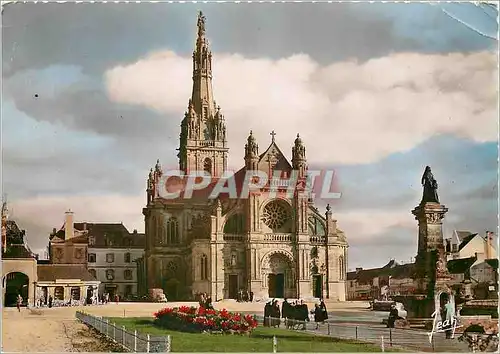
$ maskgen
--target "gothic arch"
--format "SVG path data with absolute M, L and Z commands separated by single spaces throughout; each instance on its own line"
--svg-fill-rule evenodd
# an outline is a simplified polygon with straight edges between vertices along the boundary
M 313 236 L 325 236 L 326 234 L 326 226 L 324 222 L 321 219 L 315 215 L 311 215 L 308 219 L 308 230 L 310 235 Z
M 341 255 L 338 259 L 339 275 L 339 280 L 344 280 L 345 276 L 345 265 L 344 256 Z
M 206 280 L 209 278 L 208 273 L 208 259 L 207 255 L 203 253 L 199 258 L 200 275 L 200 279 L 202 280 Z
M 171 217 L 167 220 L 166 227 L 166 241 L 167 245 L 173 245 L 178 244 L 180 240 L 179 229 L 179 222 L 178 218 L 174 216 L 175 217 Z
M 223 227 L 223 232 L 229 234 L 244 234 L 246 231 L 246 221 L 244 213 L 238 210 L 231 213 L 225 220 Z
M 294 258 L 292 253 L 288 251 L 280 249 L 277 249 L 269 251 L 261 258 L 261 269 L 268 268 L 269 266 L 269 261 L 273 255 L 280 255 L 285 256 L 289 263 L 290 263 L 290 267 L 293 268 L 295 263 Z
M 208 157 L 206 157 L 203 162 L 203 170 L 208 173 L 211 174 L 212 174 L 213 165 L 212 164 L 212 159 Z

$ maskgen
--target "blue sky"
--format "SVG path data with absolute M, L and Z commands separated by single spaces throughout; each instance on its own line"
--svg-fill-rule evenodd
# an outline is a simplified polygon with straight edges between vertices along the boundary
M 269 142 L 268 132 L 274 129 L 283 151 L 288 154 L 297 131 L 304 137 L 310 165 L 336 169 L 343 198 L 334 203 L 334 212 L 350 243 L 349 268 L 384 265 L 389 259 L 408 260 L 416 254 L 417 228 L 410 211 L 421 199 L 420 177 L 425 165 L 430 165 L 438 182 L 441 201 L 450 208 L 444 227 L 447 236 L 456 228 L 480 232 L 497 227 L 497 169 L 496 40 L 497 26 L 492 9 L 463 3 L 445 4 L 334 4 L 8 4 L 3 11 L 3 95 L 2 99 L 3 193 L 7 195 L 14 217 L 27 232 L 30 244 L 37 250 L 45 246 L 51 228 L 60 226 L 65 209 L 75 210 L 77 220 L 123 222 L 130 228 L 143 229 L 144 184 L 149 169 L 159 157 L 164 165 L 175 166 L 180 121 L 190 93 L 190 56 L 193 49 L 197 9 L 203 10 L 207 18 L 207 30 L 214 56 L 215 97 L 226 114 L 231 151 L 230 165 L 237 169 L 241 164 L 245 136 L 253 128 L 263 150 Z M 268 93 L 277 87 L 286 88 L 287 102 L 278 101 Z M 171 53 L 165 60 L 154 57 L 167 51 Z M 372 251 L 374 245 L 382 246 L 375 256 Z

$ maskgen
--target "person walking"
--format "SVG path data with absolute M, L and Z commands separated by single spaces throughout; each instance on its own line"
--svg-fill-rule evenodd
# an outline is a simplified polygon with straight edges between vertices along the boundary
M 23 299 L 20 294 L 18 294 L 16 304 L 18 311 L 19 312 L 20 312 L 22 303 L 23 301 Z

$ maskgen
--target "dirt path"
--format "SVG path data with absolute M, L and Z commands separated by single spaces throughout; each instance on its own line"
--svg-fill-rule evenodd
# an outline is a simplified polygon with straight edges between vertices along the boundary
M 46 317 L 42 315 L 32 314 L 30 310 L 22 309 L 21 314 L 14 309 L 3 309 L 2 328 L 2 343 L 4 352 L 63 352 L 72 351 L 71 337 L 75 332 L 84 328 L 84 326 L 78 323 L 72 318 L 66 318 Z

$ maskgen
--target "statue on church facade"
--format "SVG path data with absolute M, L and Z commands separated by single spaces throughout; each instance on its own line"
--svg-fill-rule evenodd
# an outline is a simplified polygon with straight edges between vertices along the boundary
M 426 166 L 424 173 L 421 180 L 421 183 L 423 187 L 423 194 L 422 203 L 430 202 L 433 203 L 439 203 L 439 200 L 437 192 L 438 186 L 437 182 L 434 177 L 429 166 Z

